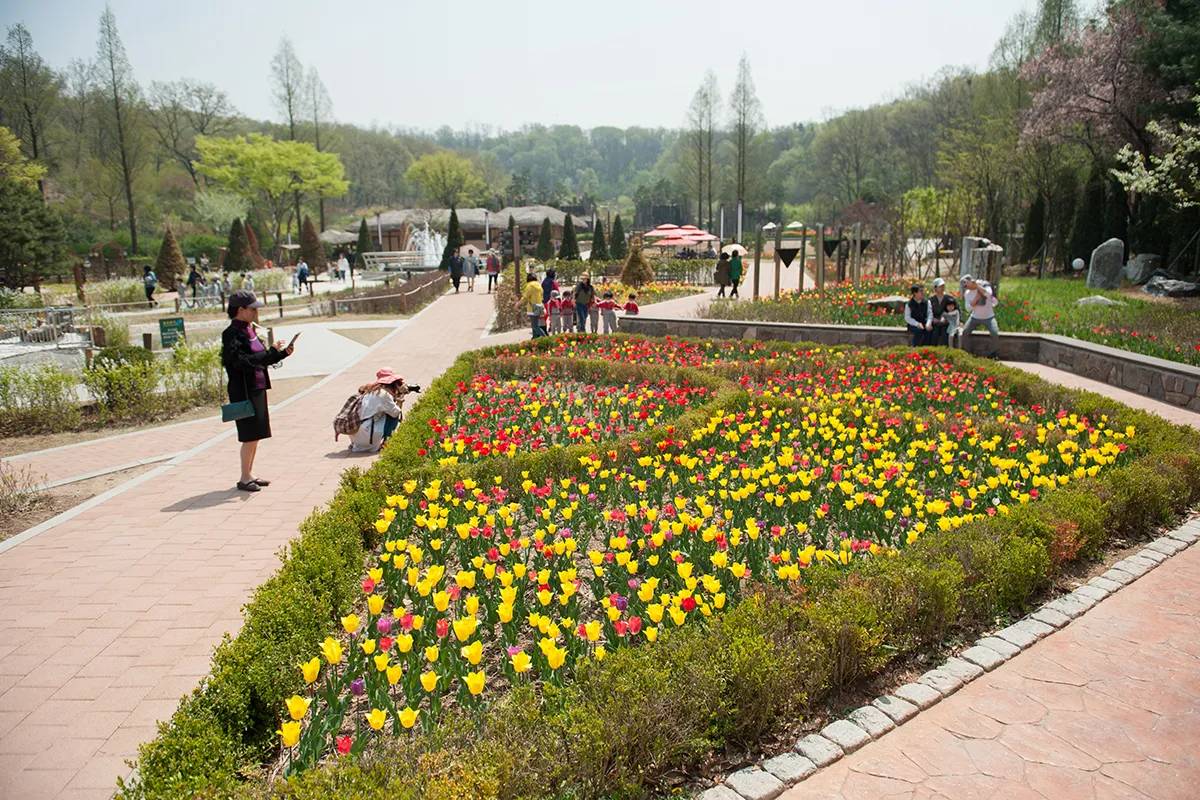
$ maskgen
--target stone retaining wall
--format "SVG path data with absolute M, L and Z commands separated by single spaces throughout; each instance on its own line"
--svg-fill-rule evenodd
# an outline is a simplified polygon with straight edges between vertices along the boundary
M 1004 333 L 993 343 L 985 332 L 977 331 L 964 343 L 964 349 L 980 357 L 995 354 L 1001 360 L 1044 364 L 1200 413 L 1200 368 L 1056 335 L 1021 333 Z M 908 345 L 912 340 L 906 329 L 826 324 L 811 324 L 636 316 L 622 318 L 621 331 L 650 336 L 673 336 L 695 338 L 730 338 L 797 342 L 808 341 L 828 346 L 845 345 L 879 348 Z

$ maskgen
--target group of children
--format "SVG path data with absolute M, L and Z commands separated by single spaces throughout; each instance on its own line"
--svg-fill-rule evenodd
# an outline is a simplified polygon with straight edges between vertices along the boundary
M 586 333 L 586 324 L 578 319 L 576 303 L 569 292 L 565 295 L 557 289 L 553 289 L 549 301 L 543 304 L 541 323 L 542 328 L 551 334 L 577 332 Z M 626 302 L 622 305 L 615 299 L 613 291 L 606 291 L 598 301 L 594 296 L 588 306 L 591 332 L 595 334 L 602 320 L 604 334 L 612 333 L 617 330 L 617 309 L 623 310 L 626 316 L 638 315 L 639 311 L 635 294 L 630 293 Z

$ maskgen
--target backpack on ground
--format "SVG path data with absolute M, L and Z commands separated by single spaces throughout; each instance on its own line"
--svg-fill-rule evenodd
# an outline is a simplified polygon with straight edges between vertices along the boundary
M 361 409 L 363 394 L 357 393 L 347 399 L 333 421 L 333 426 L 335 433 L 335 443 L 340 435 L 354 435 L 362 425 Z

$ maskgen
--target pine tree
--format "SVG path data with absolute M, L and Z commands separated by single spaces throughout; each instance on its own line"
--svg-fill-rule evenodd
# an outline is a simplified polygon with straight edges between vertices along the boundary
M 592 248 L 589 257 L 589 261 L 596 262 L 605 262 L 610 260 L 610 252 L 604 235 L 603 224 L 598 218 L 597 220 L 592 242 Z
M 263 269 L 266 265 L 266 261 L 261 251 L 253 225 L 249 224 L 248 218 L 247 223 L 243 226 L 247 241 L 250 260 L 253 270 Z
M 580 253 L 573 222 L 571 215 L 567 214 L 565 218 L 563 229 L 563 240 L 558 252 L 559 259 L 566 261 L 576 261 L 580 260 Z
M 252 208 L 244 220 L 244 227 L 248 230 L 253 229 L 258 252 L 265 256 L 274 253 L 276 243 L 269 228 L 263 220 L 262 216 L 257 209 Z M 249 240 L 249 232 L 246 236 Z
M 511 246 L 511 252 L 504 253 L 504 264 L 512 263 L 515 255 L 519 252 L 519 243 L 517 240 L 515 221 L 514 217 L 510 215 L 508 221 L 508 233 Z
M 359 228 L 356 248 L 359 255 L 366 253 L 374 252 L 374 243 L 371 237 L 365 218 L 363 218 Z
M 535 255 L 538 260 L 545 262 L 555 258 L 555 251 L 552 236 L 552 227 L 550 219 L 546 216 L 541 227 L 539 239 L 535 251 Z
M 654 277 L 652 268 L 643 255 L 640 247 L 634 247 L 630 251 L 621 274 L 621 282 L 630 286 L 639 287 L 652 281 Z
M 235 218 L 230 227 L 229 241 L 222 267 L 226 272 L 244 272 L 253 268 L 245 226 L 240 218 Z
M 308 264 L 311 275 L 315 277 L 320 270 L 324 269 L 327 265 L 323 246 L 310 216 L 305 215 L 301 229 L 300 246 L 301 258 Z
M 1039 193 L 1030 207 L 1028 216 L 1024 230 L 1021 255 L 1021 261 L 1028 265 L 1036 259 L 1045 241 L 1045 204 L 1043 196 Z
M 160 282 L 170 284 L 175 276 L 183 277 L 188 270 L 174 234 L 172 228 L 168 225 L 154 267 L 154 271 Z
M 618 214 L 614 221 L 611 233 L 609 237 L 609 249 L 610 255 L 613 260 L 623 260 L 629 255 L 622 224 L 621 216 Z
M 1082 258 L 1085 263 L 1089 261 L 1092 251 L 1104 241 L 1105 188 L 1102 173 L 1094 170 L 1084 190 L 1082 200 L 1078 203 L 1069 241 L 1068 254 L 1069 259 Z
M 441 269 L 448 269 L 451 257 L 454 251 L 462 246 L 465 242 L 455 208 L 452 205 L 448 227 L 447 242 L 443 254 L 440 266 Z

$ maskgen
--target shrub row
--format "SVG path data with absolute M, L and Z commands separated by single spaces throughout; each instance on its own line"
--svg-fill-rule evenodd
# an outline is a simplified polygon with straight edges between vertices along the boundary
M 923 539 L 896 558 L 869 562 L 846 577 L 828 567 L 811 567 L 806 587 L 794 594 L 764 591 L 702 627 L 678 629 L 651 646 L 619 649 L 602 662 L 585 665 L 567 687 L 517 691 L 495 703 L 481 720 L 453 716 L 431 734 L 389 740 L 356 763 L 344 758 L 294 778 L 286 785 L 241 779 L 272 752 L 279 710 L 302 681 L 295 666 L 357 601 L 366 549 L 375 545 L 373 522 L 388 490 L 402 477 L 444 476 L 445 480 L 507 473 L 566 474 L 580 468 L 570 447 L 510 459 L 440 468 L 421 455 L 431 417 L 441 413 L 459 381 L 468 381 L 478 368 L 523 370 L 493 361 L 495 349 L 466 353 L 428 389 L 376 463 L 368 471 L 348 470 L 330 507 L 311 516 L 282 555 L 282 567 L 249 601 L 242 633 L 217 647 L 212 672 L 141 751 L 137 783 L 122 789 L 122 797 L 184 797 L 204 787 L 248 797 L 399 797 L 637 796 L 694 774 L 722 747 L 753 749 L 842 687 L 881 668 L 898 655 L 938 642 L 955 626 L 982 627 L 1001 615 L 1022 609 L 1069 557 L 1096 553 L 1113 533 L 1131 536 L 1148 532 L 1200 499 L 1200 434 L 1093 394 L 1065 390 L 1022 372 L 987 363 L 1003 385 L 1022 403 L 1067 410 L 1138 428 L 1129 462 L 996 517 Z M 635 367 L 607 362 L 546 359 L 546 366 L 576 377 L 632 374 Z M 682 435 L 717 408 L 744 406 L 746 395 L 728 384 L 708 406 L 690 411 L 674 423 Z M 985 364 L 962 353 L 946 354 L 959 368 L 970 370 Z

